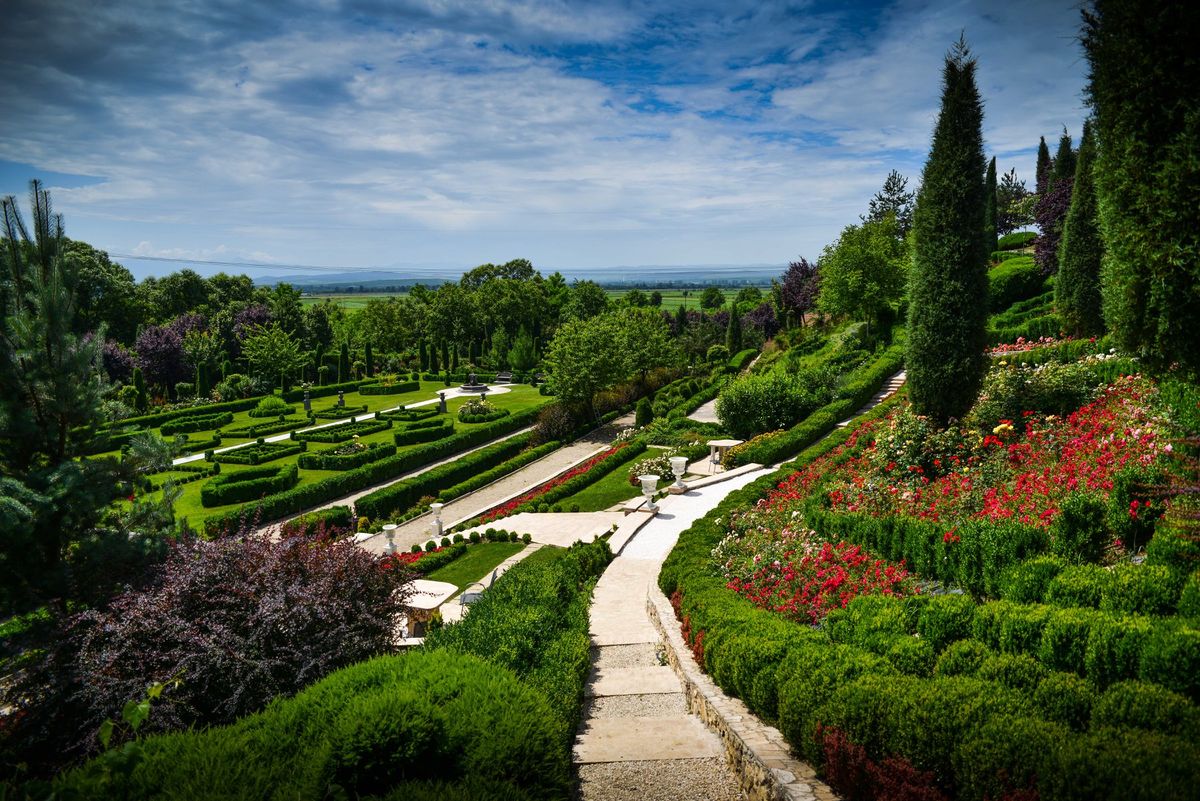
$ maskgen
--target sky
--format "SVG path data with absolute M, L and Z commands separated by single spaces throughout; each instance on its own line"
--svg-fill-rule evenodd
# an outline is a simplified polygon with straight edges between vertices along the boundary
M 574 267 L 602 277 L 619 268 L 640 265 L 783 265 L 801 255 L 813 259 L 860 215 L 893 168 L 918 185 L 938 108 L 943 57 L 962 32 L 977 57 L 987 153 L 1031 184 L 1039 135 L 1054 147 L 1064 126 L 1077 138 L 1083 118 L 1086 67 L 1078 41 L 1079 6 L 1076 0 L 837 2 L 647 2 L 640 0 L 314 0 L 296 3 L 236 0 L 6 0 L 0 45 L 0 193 L 25 197 L 30 177 L 44 180 L 71 236 L 108 251 L 138 274 L 168 272 L 191 263 L 218 262 L 341 268 L 419 268 L 457 272 L 478 264 L 526 257 L 544 271 Z M 136 256 L 183 260 L 139 263 Z

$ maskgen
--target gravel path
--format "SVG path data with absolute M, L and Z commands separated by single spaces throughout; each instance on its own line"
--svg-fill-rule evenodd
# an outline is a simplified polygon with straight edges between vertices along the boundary
M 747 797 L 739 791 L 737 782 L 725 764 L 724 757 L 707 758 L 599 763 L 580 766 L 578 799 L 585 801 L 738 801 Z

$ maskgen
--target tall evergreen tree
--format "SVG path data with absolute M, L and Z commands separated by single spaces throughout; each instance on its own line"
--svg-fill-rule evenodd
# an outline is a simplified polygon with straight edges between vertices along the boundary
M 878 222 L 893 214 L 901 240 L 906 236 L 912 225 L 913 206 L 915 194 L 907 190 L 907 178 L 893 169 L 886 179 L 882 188 L 869 202 L 868 214 L 859 218 L 866 222 Z
M 1076 164 L 1071 203 L 1064 226 L 1059 258 L 1059 272 L 1055 287 L 1055 307 L 1066 331 L 1079 337 L 1103 333 L 1103 321 L 1101 305 L 1100 274 L 1103 246 L 1098 227 L 1098 210 L 1093 173 L 1095 142 L 1090 120 L 1085 122 Z
M 729 318 L 726 334 L 726 346 L 731 356 L 739 352 L 742 348 L 742 328 L 740 316 L 736 303 L 732 307 Z
M 675 336 L 682 336 L 688 325 L 688 316 L 685 306 L 681 304 L 676 310 L 675 321 Z
M 985 190 L 984 239 L 989 252 L 996 250 L 998 241 L 997 234 L 998 227 L 997 204 L 997 185 L 996 160 L 993 156 L 989 163 L 986 175 Z
M 1049 183 L 1052 167 L 1052 160 L 1044 136 L 1040 137 L 1036 165 L 1035 187 L 1037 194 L 1042 195 L 1046 190 Z
M 1045 274 L 1054 274 L 1058 269 L 1058 254 L 1062 236 L 1062 230 L 1070 204 L 1075 165 L 1076 160 L 1071 138 L 1064 128 L 1045 190 L 1039 194 L 1034 216 L 1041 232 L 1035 244 L 1034 260 Z
M 346 382 L 350 380 L 350 361 L 348 343 L 343 342 L 340 347 L 338 363 L 338 383 Z
M 103 327 L 92 336 L 76 333 L 77 288 L 75 271 L 63 254 L 65 243 L 61 217 L 53 214 L 49 194 L 36 180 L 31 183 L 32 229 L 27 228 L 13 196 L 0 200 L 0 382 L 0 550 L 0 615 L 6 616 L 29 605 L 67 597 L 70 589 L 64 561 L 71 543 L 87 535 L 116 494 L 116 462 L 110 459 L 84 459 L 96 427 L 104 422 L 102 346 L 105 336 Z
M 428 371 L 433 374 L 437 374 L 440 370 L 440 367 L 438 357 L 438 347 L 436 343 L 430 345 L 428 355 Z
M 942 103 L 914 214 L 914 258 L 910 273 L 907 371 L 912 401 L 917 411 L 943 424 L 966 413 L 974 402 L 986 371 L 987 254 L 981 226 L 985 208 L 984 158 L 982 134 L 983 109 L 975 79 L 976 63 L 962 38 L 945 58 Z
M 1015 167 L 1001 177 L 997 190 L 997 235 L 1003 236 L 1027 225 L 1034 221 L 1031 212 L 1030 193 L 1026 188 L 1024 182 L 1017 177 Z
M 429 372 L 429 355 L 427 351 L 425 342 L 423 339 L 418 342 L 418 352 L 420 364 L 420 369 L 424 372 Z
M 141 413 L 145 413 L 148 409 L 148 395 L 144 376 L 140 368 L 134 366 L 132 377 L 135 390 L 135 410 Z
M 372 344 L 368 341 L 365 345 L 365 354 L 364 358 L 366 375 L 369 377 L 374 375 L 375 371 L 373 351 Z
M 1200 28 L 1200 4 L 1146 0 L 1095 0 L 1092 11 L 1084 11 L 1084 47 L 1090 65 L 1089 100 L 1094 112 L 1099 153 L 1094 172 L 1105 254 L 1102 281 L 1105 323 L 1121 347 L 1156 367 L 1176 364 L 1194 374 L 1200 371 L 1200 227 L 1196 222 L 1200 188 L 1200 61 L 1194 35 Z

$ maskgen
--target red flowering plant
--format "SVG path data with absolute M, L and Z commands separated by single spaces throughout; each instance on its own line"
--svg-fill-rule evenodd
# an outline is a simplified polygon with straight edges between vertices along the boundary
M 478 523 L 486 523 L 512 514 L 525 504 L 536 501 L 558 487 L 575 478 L 585 474 L 613 457 L 629 445 L 624 441 L 602 452 L 562 474 L 507 502 L 491 510 L 480 517 Z

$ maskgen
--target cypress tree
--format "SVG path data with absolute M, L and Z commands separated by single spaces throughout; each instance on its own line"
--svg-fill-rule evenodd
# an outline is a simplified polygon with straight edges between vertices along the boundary
M 1103 246 L 1099 231 L 1098 210 L 1093 171 L 1095 152 L 1094 134 L 1090 120 L 1085 122 L 1076 164 L 1071 203 L 1064 226 L 1059 256 L 1059 272 L 1055 287 L 1055 307 L 1066 331 L 1078 337 L 1103 333 L 1103 321 L 1101 305 L 1100 274 Z
M 997 232 L 997 187 L 996 160 L 993 156 L 989 163 L 986 176 L 985 191 L 985 211 L 984 234 L 985 243 L 989 253 L 996 250 L 998 245 Z
M 418 342 L 418 349 L 420 368 L 423 372 L 428 372 L 430 367 L 429 360 L 429 356 L 426 347 L 425 341 L 423 339 Z
M 1064 128 L 1054 160 L 1050 180 L 1050 189 L 1060 185 L 1063 181 L 1073 179 L 1076 165 L 1076 156 L 1070 135 Z
M 344 342 L 341 344 L 338 365 L 338 383 L 342 383 L 349 380 L 350 372 L 350 363 L 348 343 Z
M 1098 154 L 1093 172 L 1105 251 L 1102 273 L 1104 319 L 1120 347 L 1156 368 L 1178 363 L 1185 372 L 1200 373 L 1200 227 L 1197 223 L 1197 200 L 1200 196 L 1200 94 L 1194 33 L 1200 29 L 1200 6 L 1193 3 L 1169 3 L 1147 0 L 1096 0 L 1085 13 L 1083 43 L 1091 70 L 1087 96 L 1094 112 Z
M 441 361 L 443 368 L 448 370 L 450 366 L 449 347 L 444 341 L 441 346 Z
M 1037 194 L 1041 195 L 1046 191 L 1049 182 L 1052 166 L 1052 162 L 1044 136 L 1040 140 L 1037 157 L 1035 186 Z
M 1063 225 L 1069 208 L 1076 160 L 1070 135 L 1064 130 L 1045 188 L 1039 196 L 1035 208 L 1035 219 L 1041 231 L 1035 245 L 1035 261 L 1045 274 L 1054 274 L 1058 269 L 1058 254 L 1062 236 Z
M 440 366 L 438 360 L 438 350 L 436 344 L 432 344 L 429 348 L 428 355 L 428 373 L 437 374 L 440 370 Z
M 208 397 L 212 389 L 209 365 L 206 363 L 200 363 L 197 368 L 197 373 L 196 380 L 198 397 Z
M 683 334 L 687 327 L 688 321 L 687 312 L 685 306 L 681 304 L 677 309 L 675 319 L 676 335 L 678 336 Z
M 986 371 L 987 257 L 981 224 L 985 207 L 984 158 L 982 136 L 982 105 L 975 79 L 976 64 L 962 38 L 945 59 L 941 107 L 914 214 L 915 247 L 910 278 L 907 371 L 913 405 L 920 412 L 943 424 L 966 413 L 974 402 Z
M 146 412 L 148 408 L 148 399 L 144 377 L 141 368 L 135 367 L 133 371 L 133 384 L 136 390 L 135 401 L 136 410 L 139 412 Z
M 455 346 L 451 350 L 450 372 L 457 372 L 459 365 L 459 348 L 456 342 Z
M 374 375 L 374 362 L 372 345 L 369 341 L 365 346 L 365 353 L 364 358 L 366 374 L 369 377 Z
M 726 346 L 731 356 L 736 354 L 741 350 L 742 340 L 742 327 L 736 304 L 733 304 L 726 333 Z

